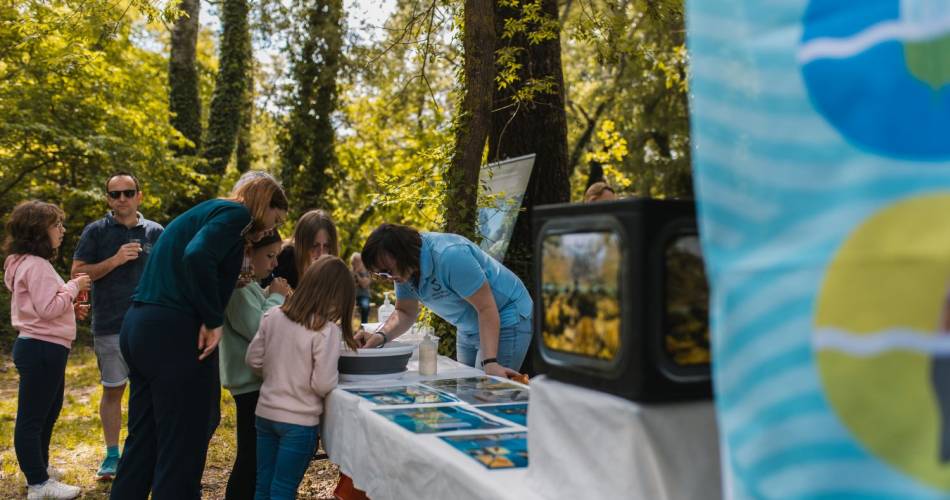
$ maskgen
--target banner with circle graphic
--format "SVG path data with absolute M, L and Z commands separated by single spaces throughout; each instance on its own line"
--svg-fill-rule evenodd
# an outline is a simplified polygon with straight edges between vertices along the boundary
M 714 383 L 723 450 L 724 483 L 729 498 L 945 498 L 950 496 L 950 0 L 687 0 L 688 43 L 690 56 L 693 157 L 702 238 L 712 290 Z

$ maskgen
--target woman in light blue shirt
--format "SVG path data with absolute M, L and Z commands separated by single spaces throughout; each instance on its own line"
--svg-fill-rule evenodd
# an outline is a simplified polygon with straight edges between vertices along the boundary
M 459 235 L 433 232 L 421 233 L 411 227 L 394 224 L 382 224 L 370 235 L 361 252 L 366 267 L 377 275 L 394 281 L 396 285 L 395 312 L 377 332 L 360 332 L 356 337 L 366 348 L 383 345 L 408 330 L 416 320 L 420 302 L 457 328 L 457 348 L 458 360 L 470 366 L 479 366 L 488 374 L 501 376 L 516 375 L 526 355 L 532 332 L 532 301 L 525 286 L 515 274 L 483 251 L 471 241 Z

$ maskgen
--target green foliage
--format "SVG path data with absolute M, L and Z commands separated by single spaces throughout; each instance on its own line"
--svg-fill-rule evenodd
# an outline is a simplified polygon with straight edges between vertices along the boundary
M 206 161 L 205 173 L 216 180 L 223 175 L 235 149 L 242 120 L 242 111 L 245 107 L 249 91 L 250 61 L 252 56 L 248 17 L 249 6 L 247 0 L 224 0 L 222 8 L 222 31 L 220 48 L 219 67 L 217 74 L 203 156 Z M 216 194 L 214 189 L 210 189 L 206 197 L 211 198 Z
M 547 75 L 527 76 L 525 64 L 530 64 L 530 56 L 526 47 L 535 46 L 551 41 L 558 42 L 561 27 L 557 17 L 544 10 L 543 0 L 498 0 L 497 4 L 506 15 L 501 19 L 502 30 L 498 32 L 499 42 L 496 52 L 496 61 L 497 67 L 496 82 L 498 89 L 503 91 L 510 88 L 514 105 L 533 102 L 539 96 L 552 94 L 560 91 L 555 79 Z
M 566 38 L 564 42 L 565 79 L 568 83 L 568 112 L 572 167 L 574 171 L 572 198 L 580 199 L 587 184 L 588 162 L 597 161 L 604 163 L 607 180 L 625 194 L 655 197 L 691 197 L 687 70 L 682 0 L 574 0 L 566 4 L 564 13 Z M 619 157 L 614 149 L 622 138 L 628 151 Z
M 185 144 L 185 138 L 168 123 L 167 57 L 136 45 L 133 40 L 151 37 L 152 29 L 147 20 L 166 16 L 144 3 L 122 4 L 92 0 L 0 3 L 0 107 L 0 213 L 6 215 L 21 200 L 34 198 L 56 203 L 66 210 L 67 236 L 59 256 L 53 263 L 65 277 L 75 244 L 85 224 L 104 215 L 103 182 L 115 170 L 130 170 L 141 176 L 146 194 L 142 210 L 148 217 L 166 223 L 174 214 L 169 207 L 178 196 L 186 195 L 195 187 L 188 181 L 194 173 L 194 160 L 171 157 L 170 144 Z M 10 328 L 5 321 L 0 328 Z
M 339 164 L 336 180 L 324 197 L 340 229 L 341 252 L 359 251 L 371 231 L 381 222 L 394 222 L 412 225 L 423 230 L 438 230 L 443 224 L 442 204 L 445 188 L 444 173 L 451 154 L 450 147 L 452 143 L 451 114 L 447 111 L 455 81 L 453 71 L 456 67 L 457 47 L 451 36 L 455 12 L 448 6 L 405 0 L 397 3 L 397 10 L 387 24 L 386 37 L 372 43 L 351 45 L 348 49 L 348 68 L 340 83 L 339 135 L 335 149 Z
M 172 144 L 173 148 L 179 155 L 194 155 L 201 149 L 202 129 L 202 110 L 199 86 L 199 76 L 196 61 L 196 47 L 199 30 L 200 0 L 179 0 L 180 16 L 175 20 L 171 34 L 171 47 L 168 73 L 170 122 L 188 141 L 183 144 Z
M 333 118 L 337 105 L 337 76 L 341 65 L 343 36 L 341 0 L 306 0 L 298 3 L 293 11 L 298 17 L 293 25 L 289 45 L 292 51 L 291 62 L 291 78 L 294 86 L 287 94 L 290 100 L 288 104 L 289 112 L 282 137 L 282 178 L 292 197 L 299 202 L 294 207 L 294 212 L 301 213 L 311 208 L 316 208 L 333 179 L 337 163 L 334 147 L 334 129 Z

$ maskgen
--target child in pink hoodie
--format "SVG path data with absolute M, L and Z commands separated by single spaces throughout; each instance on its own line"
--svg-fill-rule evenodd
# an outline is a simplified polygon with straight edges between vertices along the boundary
M 65 284 L 49 261 L 56 255 L 64 236 L 64 214 L 58 206 L 38 201 L 27 201 L 16 206 L 6 225 L 4 284 L 12 292 L 11 305 L 12 325 L 19 333 L 13 349 L 13 359 L 20 377 L 14 442 L 17 459 L 28 483 L 28 499 L 40 498 L 71 499 L 79 496 L 80 488 L 63 484 L 50 476 L 49 448 L 52 431 L 63 404 L 65 369 L 69 350 L 76 335 L 76 320 L 73 303 L 80 292 L 90 289 L 90 278 L 82 274 Z

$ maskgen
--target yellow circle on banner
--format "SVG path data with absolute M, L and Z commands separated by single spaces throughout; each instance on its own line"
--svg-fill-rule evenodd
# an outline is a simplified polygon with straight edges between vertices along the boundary
M 950 460 L 941 457 L 941 442 L 950 427 L 941 423 L 950 419 L 943 417 L 933 381 L 934 357 L 930 350 L 937 337 L 944 301 L 950 285 L 950 194 L 942 193 L 905 199 L 884 208 L 863 222 L 847 239 L 831 260 L 817 298 L 815 328 L 816 362 L 828 401 L 845 425 L 868 451 L 902 472 L 934 487 L 950 491 Z

